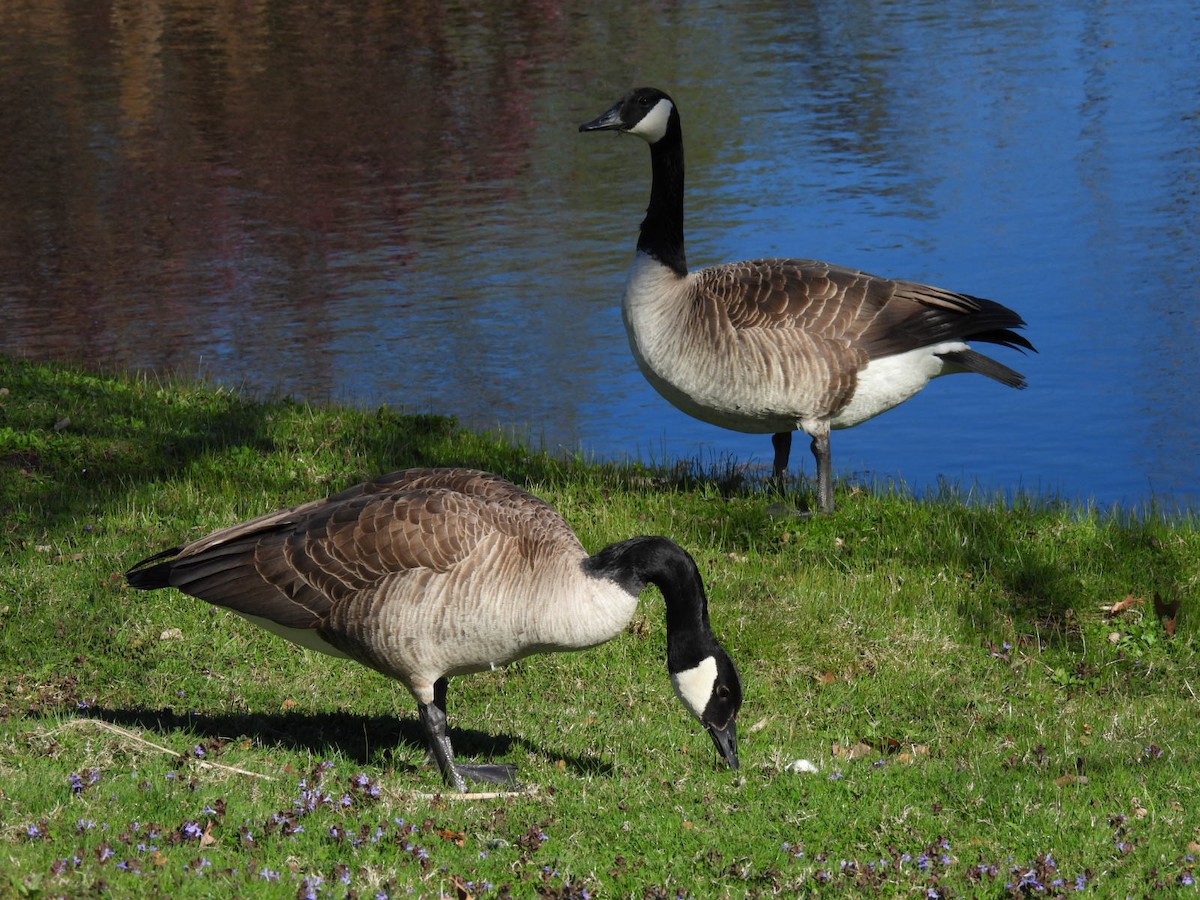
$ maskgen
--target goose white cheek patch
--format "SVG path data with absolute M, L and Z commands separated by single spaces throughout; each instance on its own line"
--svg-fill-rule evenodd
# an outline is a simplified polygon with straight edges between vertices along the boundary
M 671 675 L 673 685 L 678 697 L 697 718 L 701 717 L 712 695 L 717 677 L 717 666 L 715 658 L 710 656 L 706 658 L 694 668 Z
M 628 133 L 644 138 L 648 143 L 653 144 L 662 139 L 665 135 L 673 106 L 670 101 L 663 99 L 658 101 L 654 108 L 641 119 Z

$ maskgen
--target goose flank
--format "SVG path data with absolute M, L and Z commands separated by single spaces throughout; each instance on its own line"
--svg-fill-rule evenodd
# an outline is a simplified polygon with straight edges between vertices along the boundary
M 830 430 L 855 426 L 913 397 L 935 376 L 972 371 L 1014 388 L 1025 388 L 1025 376 L 971 348 L 968 340 L 1034 351 L 1033 345 L 1015 330 L 1026 324 L 1019 314 L 994 301 L 807 259 L 757 259 L 688 271 L 683 230 L 684 162 L 681 122 L 677 106 L 667 94 L 651 87 L 630 91 L 601 116 L 578 127 L 581 132 L 606 131 L 638 135 L 650 145 L 652 169 L 651 195 L 622 300 L 623 317 L 632 352 L 644 376 L 665 399 L 694 418 L 735 431 L 772 434 L 775 478 L 781 482 L 788 466 L 793 430 L 809 433 L 817 468 L 818 506 L 827 513 L 834 509 Z
M 232 611 L 304 647 L 355 660 L 401 682 L 415 697 L 428 749 L 448 785 L 463 792 L 469 782 L 513 783 L 516 768 L 508 765 L 470 765 L 456 762 L 447 732 L 446 697 L 449 677 L 490 669 L 536 653 L 579 650 L 608 641 L 620 633 L 632 618 L 641 592 L 649 582 L 660 588 L 666 607 L 668 673 L 681 701 L 709 732 L 722 757 L 733 769 L 738 766 L 736 718 L 743 696 L 737 668 L 710 628 L 703 580 L 690 554 L 665 537 L 638 537 L 615 543 L 590 557 L 566 522 L 550 505 L 496 475 L 469 469 L 409 469 L 380 477 L 328 497 L 239 523 L 137 563 L 126 575 L 131 587 L 148 590 L 172 587 Z

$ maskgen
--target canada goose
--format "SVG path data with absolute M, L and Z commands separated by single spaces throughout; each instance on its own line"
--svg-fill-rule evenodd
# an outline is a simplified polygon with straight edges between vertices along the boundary
M 631 347 L 642 373 L 662 396 L 685 413 L 712 424 L 747 433 L 773 433 L 775 479 L 781 480 L 787 468 L 794 429 L 809 433 L 817 465 L 819 506 L 827 513 L 834 507 L 829 431 L 861 423 L 911 398 L 936 375 L 974 371 L 1017 389 L 1027 386 L 1023 375 L 971 349 L 967 339 L 1033 350 L 1030 341 L 1011 330 L 1026 324 L 1017 313 L 993 301 L 805 259 L 760 259 L 687 271 L 683 227 L 684 159 L 680 115 L 670 96 L 652 87 L 632 90 L 601 116 L 580 126 L 580 131 L 608 131 L 638 135 L 651 146 L 652 193 L 623 296 L 623 317 Z
M 357 661 L 401 682 L 415 697 L 429 750 L 449 786 L 465 792 L 467 780 L 506 783 L 515 777 L 515 766 L 456 764 L 446 729 L 446 698 L 449 676 L 481 671 L 537 653 L 583 649 L 611 640 L 628 624 L 647 582 L 660 587 L 666 606 L 667 668 L 678 697 L 706 728 L 728 765 L 738 767 L 736 717 L 743 698 L 736 666 L 711 631 L 702 578 L 690 554 L 664 537 L 638 537 L 615 543 L 590 557 L 565 520 L 547 503 L 495 475 L 467 469 L 411 469 L 386 475 L 325 498 L 256 518 L 142 560 L 126 574 L 131 587 L 149 590 L 170 586 L 234 612 L 302 646 Z

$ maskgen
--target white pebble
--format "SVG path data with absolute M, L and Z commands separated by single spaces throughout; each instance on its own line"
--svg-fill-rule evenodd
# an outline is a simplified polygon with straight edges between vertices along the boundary
M 805 759 L 798 759 L 788 764 L 784 767 L 785 771 L 802 774 L 814 774 L 818 773 L 819 769 L 812 761 Z

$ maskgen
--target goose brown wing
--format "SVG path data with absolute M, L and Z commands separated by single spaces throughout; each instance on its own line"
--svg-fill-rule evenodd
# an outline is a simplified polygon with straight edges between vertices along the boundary
M 169 583 L 192 595 L 245 614 L 266 618 L 288 628 L 313 629 L 325 622 L 336 605 L 381 587 L 381 583 L 422 573 L 426 576 L 446 572 L 469 555 L 484 537 L 499 531 L 521 540 L 522 551 L 534 555 L 540 541 L 578 540 L 550 506 L 499 478 L 466 470 L 411 470 L 382 477 L 318 501 L 268 515 L 219 531 L 184 548 L 174 560 L 157 564 L 169 571 Z
M 870 360 L 950 340 L 977 340 L 1033 350 L 1026 338 L 1010 330 L 1026 324 L 1018 314 L 996 302 L 912 282 L 897 281 L 817 261 L 797 259 L 763 259 L 714 267 L 702 272 L 704 290 L 722 303 L 730 325 L 736 330 L 778 329 L 802 331 L 835 359 L 838 368 L 851 363 L 857 369 Z

